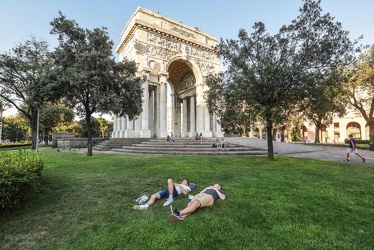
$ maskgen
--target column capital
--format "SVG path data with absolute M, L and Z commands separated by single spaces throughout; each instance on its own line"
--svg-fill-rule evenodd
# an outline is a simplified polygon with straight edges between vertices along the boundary
M 164 71 L 162 71 L 158 74 L 159 78 L 159 81 L 165 83 L 167 82 L 167 78 L 169 77 L 169 73 Z

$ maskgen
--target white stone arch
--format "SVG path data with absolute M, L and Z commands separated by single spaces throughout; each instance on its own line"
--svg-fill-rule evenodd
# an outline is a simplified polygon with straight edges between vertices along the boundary
M 220 125 L 215 124 L 215 118 L 209 114 L 204 98 L 204 91 L 207 87 L 204 83 L 204 76 L 211 71 L 219 70 L 219 59 L 212 48 L 218 44 L 218 39 L 210 35 L 149 10 L 139 7 L 128 22 L 120 37 L 120 43 L 117 49 L 119 60 L 126 58 L 133 58 L 138 65 L 138 76 L 145 76 L 147 80 L 143 85 L 144 94 L 142 107 L 143 111 L 137 120 L 131 122 L 125 117 L 112 117 L 115 121 L 113 129 L 113 137 L 137 137 L 146 138 L 155 136 L 161 138 L 165 137 L 168 133 L 173 132 L 175 136 L 193 136 L 196 132 L 203 133 L 203 137 L 222 136 Z M 173 108 L 175 115 L 169 115 L 170 111 L 166 105 L 169 95 L 173 95 L 176 102 Z M 180 88 L 183 78 L 189 74 L 193 75 L 195 83 L 193 88 L 191 81 L 185 81 L 188 87 L 184 89 Z M 176 120 L 172 123 L 179 129 L 178 133 L 169 128 L 169 116 Z M 187 125 L 182 123 L 187 121 Z
M 182 54 L 183 55 L 179 54 L 172 57 L 171 57 L 166 66 L 166 71 L 168 71 L 171 64 L 176 61 L 181 60 L 183 60 L 191 68 L 196 80 L 196 83 L 203 83 L 203 76 L 201 71 L 198 66 L 194 60 L 191 60 Z

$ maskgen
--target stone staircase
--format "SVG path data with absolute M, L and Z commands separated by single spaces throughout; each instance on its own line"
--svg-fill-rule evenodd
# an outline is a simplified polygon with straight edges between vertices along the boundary
M 255 148 L 246 147 L 228 142 L 226 148 L 212 148 L 212 145 L 215 141 L 214 137 L 202 140 L 196 140 L 190 137 L 184 138 L 180 137 L 176 137 L 173 142 L 169 142 L 164 139 L 142 139 L 138 138 L 127 139 L 113 139 L 105 141 L 94 146 L 94 150 L 105 151 L 110 151 L 127 154 L 139 154 L 162 155 L 267 155 L 267 151 L 260 150 Z M 138 139 L 138 143 L 134 141 Z
M 93 147 L 94 150 L 101 151 L 109 151 L 113 149 L 118 149 L 123 147 L 124 146 L 130 146 L 134 144 L 138 144 L 144 142 L 149 141 L 149 138 L 111 138 L 110 140 L 106 140 L 102 142 L 98 143 L 95 143 L 95 145 Z

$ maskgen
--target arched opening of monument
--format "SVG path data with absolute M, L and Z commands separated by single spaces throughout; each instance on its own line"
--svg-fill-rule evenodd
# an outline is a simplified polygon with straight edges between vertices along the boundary
M 168 133 L 173 132 L 174 135 L 178 137 L 191 137 L 195 135 L 196 131 L 196 100 L 196 79 L 192 69 L 192 65 L 186 60 L 178 59 L 170 63 L 168 70 L 169 75 L 168 82 L 169 86 L 168 91 L 168 108 L 169 112 L 168 119 Z

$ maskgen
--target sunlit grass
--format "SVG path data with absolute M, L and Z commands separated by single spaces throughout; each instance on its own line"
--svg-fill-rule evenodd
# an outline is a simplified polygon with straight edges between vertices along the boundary
M 45 168 L 43 174 L 43 190 L 37 197 L 12 214 L 0 219 L 0 233 L 1 249 L 371 249 L 374 245 L 374 226 L 372 222 L 374 215 L 374 168 L 368 165 L 340 163 L 275 156 L 275 161 L 268 161 L 266 157 L 194 156 L 146 156 L 99 154 L 89 157 L 79 151 L 56 152 L 55 150 L 41 150 Z M 224 201 L 218 201 L 213 207 L 201 209 L 180 223 L 172 223 L 168 221 L 169 208 L 161 206 L 163 202 L 158 202 L 146 211 L 137 211 L 132 208 L 137 197 L 145 194 L 149 195 L 165 187 L 167 178 L 172 178 L 177 181 L 187 178 L 198 185 L 192 195 L 209 185 L 219 181 L 229 197 Z M 188 199 L 183 196 L 175 199 L 174 206 L 181 209 L 188 204 Z

